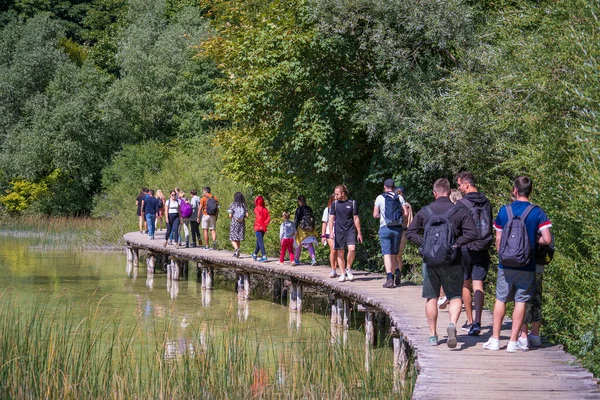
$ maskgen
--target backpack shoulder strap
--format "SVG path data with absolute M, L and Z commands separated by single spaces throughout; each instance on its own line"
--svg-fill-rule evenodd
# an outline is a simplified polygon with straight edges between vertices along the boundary
M 426 206 L 422 208 L 424 209 L 422 210 L 424 210 L 426 214 L 425 217 L 429 217 L 433 215 L 433 211 L 431 210 L 430 206 Z
M 507 213 L 508 219 L 509 221 L 513 219 L 514 217 L 514 215 L 512 209 L 512 205 L 510 204 L 506 204 L 505 207 Z
M 473 208 L 475 205 L 475 203 L 468 199 L 464 197 L 458 201 L 457 204 L 466 208 L 469 209 Z
M 525 221 L 527 217 L 532 210 L 538 206 L 532 203 L 531 204 L 527 206 L 527 207 L 521 215 L 520 218 L 524 221 Z
M 460 206 L 454 205 L 453 207 L 448 210 L 443 214 L 448 220 L 458 211 L 459 207 Z

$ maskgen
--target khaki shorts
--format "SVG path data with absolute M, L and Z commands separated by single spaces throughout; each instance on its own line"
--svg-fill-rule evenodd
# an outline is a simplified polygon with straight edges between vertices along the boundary
M 216 224 L 216 216 L 210 215 L 204 215 L 202 216 L 201 225 L 202 229 L 206 229 L 215 230 Z

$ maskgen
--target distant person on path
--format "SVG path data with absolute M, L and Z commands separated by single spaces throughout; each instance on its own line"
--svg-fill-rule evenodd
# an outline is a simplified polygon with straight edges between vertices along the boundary
M 285 258 L 286 251 L 288 252 L 290 257 L 290 264 L 294 266 L 294 242 L 296 234 L 296 228 L 294 223 L 290 221 L 290 214 L 287 212 L 283 212 L 283 221 L 280 227 L 280 242 L 281 246 L 279 264 L 283 265 Z
M 402 197 L 403 202 L 406 212 L 406 216 L 403 220 L 403 230 L 400 243 L 399 252 L 396 261 L 396 267 L 394 275 L 395 280 L 394 282 L 397 287 L 401 284 L 401 280 L 403 265 L 403 254 L 407 241 L 406 234 L 406 230 L 412 221 L 414 217 L 412 208 L 410 203 L 406 202 L 404 195 L 404 189 L 400 187 L 395 190 L 396 194 Z
M 462 296 L 463 272 L 460 257 L 460 247 L 476 239 L 476 230 L 472 219 L 464 208 L 455 206 L 448 198 L 451 192 L 449 181 L 445 178 L 437 179 L 433 186 L 433 194 L 435 201 L 424 207 L 418 212 L 407 230 L 407 239 L 418 245 L 424 262 L 422 267 L 423 279 L 423 289 L 422 297 L 426 299 L 426 314 L 430 330 L 429 345 L 438 346 L 437 323 L 438 311 L 437 300 L 440 296 L 440 288 L 443 287 L 446 295 L 450 300 L 449 312 L 451 321 L 447 328 L 448 339 L 446 344 L 451 348 L 455 348 L 457 344 L 457 334 L 456 327 L 462 307 Z
M 240 246 L 245 237 L 245 220 L 248 216 L 247 208 L 244 196 L 241 192 L 235 192 L 233 201 L 228 208 L 228 215 L 231 220 L 229 238 L 234 249 L 233 257 L 239 258 L 240 254 Z
M 481 331 L 481 318 L 484 301 L 484 283 L 488 272 L 490 261 L 489 250 L 493 242 L 493 220 L 491 204 L 485 195 L 477 190 L 475 179 L 472 173 L 464 171 L 457 176 L 458 189 L 464 196 L 457 204 L 463 206 L 469 213 L 473 219 L 477 233 L 477 239 L 462 247 L 463 282 L 462 297 L 468 320 L 462 329 L 468 332 L 468 336 L 478 336 Z M 473 309 L 472 305 L 473 297 L 475 305 L 475 316 L 473 319 Z M 472 288 L 474 296 L 470 295 Z
M 394 191 L 395 187 L 395 183 L 393 179 L 386 179 L 383 185 L 384 192 L 378 196 L 375 200 L 373 211 L 373 217 L 380 220 L 379 236 L 386 274 L 386 280 L 382 287 L 387 288 L 395 288 L 394 272 L 399 251 L 402 234 L 402 224 L 403 220 L 406 216 L 406 210 L 404 207 L 404 199 L 397 195 Z
M 307 248 L 311 257 L 311 265 L 316 265 L 316 259 L 314 245 L 319 243 L 316 238 L 317 234 L 315 230 L 315 225 L 316 219 L 313 213 L 312 208 L 307 205 L 306 197 L 303 195 L 298 196 L 298 206 L 295 212 L 294 222 L 296 230 L 295 266 L 300 265 L 300 257 L 303 247 Z
M 329 260 L 330 262 L 331 271 L 329 275 L 330 278 L 337 278 L 336 268 L 337 270 L 337 258 L 336 251 L 334 248 L 334 241 L 332 236 L 331 236 L 329 224 L 329 210 L 332 204 L 335 199 L 335 195 L 331 194 L 329 197 L 327 206 L 324 210 L 322 216 L 322 234 L 321 236 L 323 245 L 327 244 L 329 246 L 330 250 Z
M 192 206 L 192 213 L 190 217 L 191 236 L 192 240 L 190 246 L 190 247 L 195 248 L 196 246 L 196 241 L 198 241 L 198 246 L 202 246 L 202 242 L 200 233 L 198 220 L 200 204 L 200 199 L 197 195 L 197 190 L 193 188 L 190 192 L 192 197 L 190 201 L 190 205 Z
M 144 202 L 144 209 L 143 211 L 147 222 L 148 230 L 148 238 L 153 241 L 155 232 L 155 224 L 156 216 L 159 210 L 159 204 L 158 200 L 154 196 L 154 191 L 150 188 L 148 196 Z
M 329 220 L 330 234 L 334 241 L 334 247 L 337 257 L 337 263 L 340 269 L 341 274 L 338 282 L 351 281 L 355 279 L 350 271 L 356 252 L 356 241 L 363 243 L 360 222 L 356 201 L 348 198 L 348 191 L 345 185 L 341 184 L 334 189 L 335 200 L 332 204 L 329 214 Z M 347 257 L 344 261 L 344 250 L 347 245 L 348 249 Z
M 145 195 L 144 188 L 142 188 L 136 199 L 136 204 L 137 210 L 136 215 L 138 216 L 139 224 L 139 231 L 140 233 L 144 233 L 144 218 L 142 210 L 142 206 Z
M 264 244 L 264 236 L 267 232 L 267 228 L 270 222 L 270 215 L 269 211 L 265 206 L 264 198 L 261 196 L 257 196 L 255 200 L 255 206 L 254 210 L 255 218 L 254 227 L 256 238 L 256 244 L 255 249 L 252 255 L 253 260 L 261 262 L 267 261 L 266 251 Z M 260 249 L 262 257 L 258 260 L 258 253 Z
M 180 194 L 180 205 L 181 219 L 184 232 L 185 240 L 185 248 L 189 248 L 190 221 L 193 212 L 193 208 L 186 196 L 185 192 L 181 191 Z M 181 236 L 179 244 L 181 245 Z
M 163 226 L 164 226 L 163 222 L 164 216 L 164 208 L 165 198 L 163 193 L 159 188 L 156 192 L 156 196 L 155 196 L 158 202 L 159 211 L 157 215 L 156 227 L 157 231 L 160 225 L 160 230 L 164 229 Z
M 212 238 L 212 247 L 215 251 L 217 248 L 217 243 L 216 224 L 218 217 L 218 212 L 219 206 L 218 199 L 211 192 L 211 188 L 207 186 L 203 188 L 204 195 L 200 201 L 200 213 L 202 216 L 201 222 L 204 235 L 204 240 L 206 244 L 205 250 L 210 250 L 209 244 L 208 232 L 210 229 Z M 200 214 L 197 221 L 200 224 Z
M 177 194 L 174 190 L 170 192 L 170 197 L 165 203 L 165 207 L 167 219 L 167 228 L 165 236 L 165 240 L 163 246 L 166 247 L 167 245 L 167 240 L 170 236 L 173 232 L 174 240 L 175 245 L 176 243 L 176 248 L 179 248 L 178 239 L 179 241 L 179 227 L 181 214 L 180 213 L 179 201 L 177 199 Z
M 512 326 L 510 338 L 506 348 L 507 352 L 528 351 L 528 345 L 527 338 L 519 338 L 524 319 L 526 304 L 531 301 L 535 293 L 536 277 L 536 264 L 535 243 L 542 245 L 550 245 L 552 241 L 550 229 L 552 225 L 545 213 L 540 207 L 530 203 L 529 199 L 533 187 L 531 179 L 524 175 L 515 179 L 512 192 L 516 200 L 509 204 L 501 207 L 494 223 L 496 231 L 496 244 L 499 260 L 496 293 L 496 301 L 494 307 L 492 337 L 482 346 L 487 350 L 499 350 L 499 343 L 501 327 L 506 311 L 506 303 L 514 300 L 514 310 L 512 316 Z M 514 241 L 520 241 L 519 245 Z

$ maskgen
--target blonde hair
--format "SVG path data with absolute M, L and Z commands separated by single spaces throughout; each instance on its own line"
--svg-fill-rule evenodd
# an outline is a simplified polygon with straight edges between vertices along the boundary
M 462 194 L 456 189 L 451 189 L 451 191 L 449 197 L 450 201 L 455 204 L 457 203 L 457 201 L 463 198 Z
M 285 211 L 284 211 L 282 215 L 284 220 L 288 220 L 290 216 L 289 212 Z

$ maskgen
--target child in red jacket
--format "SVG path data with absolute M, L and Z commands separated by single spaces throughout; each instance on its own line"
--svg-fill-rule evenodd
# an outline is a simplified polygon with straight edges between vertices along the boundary
M 255 217 L 254 228 L 256 236 L 256 246 L 254 251 L 251 257 L 256 261 L 263 262 L 267 261 L 266 252 L 263 239 L 265 234 L 267 230 L 267 227 L 270 222 L 270 214 L 268 210 L 265 206 L 264 198 L 262 196 L 258 196 L 255 200 L 255 206 L 254 211 Z M 262 257 L 258 259 L 258 253 L 259 249 L 261 251 Z

